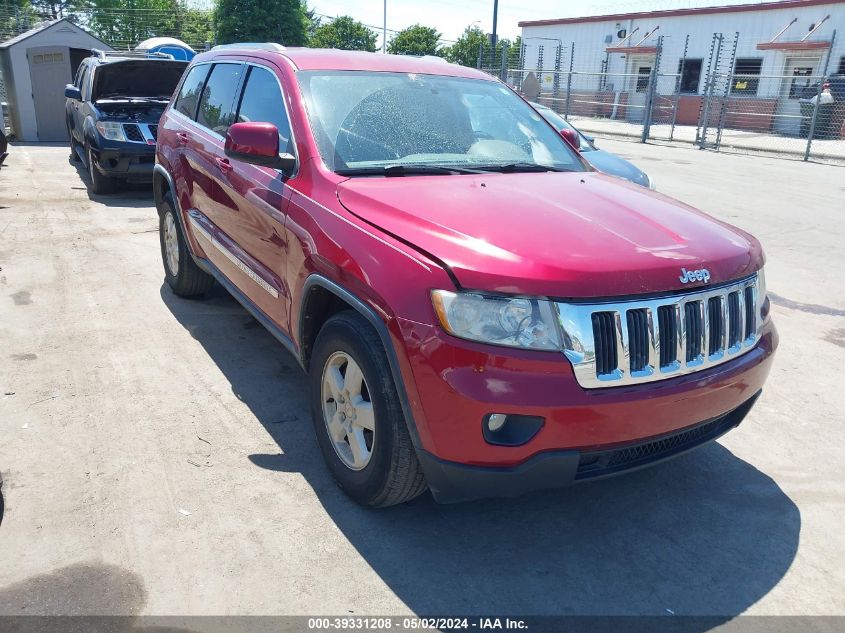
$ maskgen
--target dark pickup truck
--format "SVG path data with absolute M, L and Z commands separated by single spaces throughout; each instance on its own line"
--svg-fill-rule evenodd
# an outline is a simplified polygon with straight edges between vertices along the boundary
M 177 61 L 166 55 L 154 56 L 92 51 L 92 55 L 81 63 L 74 80 L 65 90 L 67 123 L 71 147 L 71 160 L 82 160 L 90 175 L 92 191 L 96 194 L 113 193 L 123 181 L 152 181 L 158 121 L 187 65 L 185 61 Z

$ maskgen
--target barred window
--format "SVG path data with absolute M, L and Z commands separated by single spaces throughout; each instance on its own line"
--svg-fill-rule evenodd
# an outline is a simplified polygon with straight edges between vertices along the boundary
M 698 94 L 703 61 L 702 59 L 679 59 L 678 72 L 680 76 L 680 92 L 686 94 Z
M 731 93 L 738 94 L 756 95 L 757 93 L 762 64 L 762 58 L 738 58 L 735 63 L 734 70 L 734 75 L 731 88 Z

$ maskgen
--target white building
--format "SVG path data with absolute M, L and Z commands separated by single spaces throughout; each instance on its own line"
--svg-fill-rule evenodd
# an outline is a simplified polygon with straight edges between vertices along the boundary
M 642 120 L 650 72 L 657 65 L 657 96 L 677 95 L 677 123 L 694 125 L 698 119 L 708 70 L 725 79 L 716 86 L 717 97 L 744 98 L 745 128 L 790 133 L 800 122 L 798 98 L 801 87 L 818 83 L 821 75 L 845 74 L 845 0 L 787 0 L 775 2 L 520 22 L 525 50 L 524 67 L 553 72 L 558 64 L 563 72 L 556 81 L 552 72 L 540 72 L 543 89 L 565 90 L 560 81 L 571 67 L 577 74 L 572 75 L 571 90 L 581 96 L 576 114 L 609 116 L 610 103 L 629 120 Z

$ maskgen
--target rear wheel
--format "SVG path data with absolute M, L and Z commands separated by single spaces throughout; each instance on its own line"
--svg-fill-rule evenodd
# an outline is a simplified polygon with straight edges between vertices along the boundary
M 176 215 L 172 199 L 168 194 L 160 205 L 159 224 L 160 243 L 166 281 L 176 295 L 184 297 L 189 297 L 202 295 L 210 289 L 214 282 L 214 278 L 198 267 L 191 256 L 186 242 Z
M 330 318 L 319 333 L 309 365 L 309 373 L 313 421 L 320 449 L 326 462 L 340 487 L 357 502 L 370 507 L 384 507 L 408 501 L 425 491 L 426 483 L 407 428 L 402 409 L 381 340 L 364 318 L 351 310 Z
M 93 194 L 110 194 L 116 191 L 118 183 L 116 179 L 103 175 L 95 165 L 92 149 L 88 145 L 86 154 L 87 154 L 88 169 Z

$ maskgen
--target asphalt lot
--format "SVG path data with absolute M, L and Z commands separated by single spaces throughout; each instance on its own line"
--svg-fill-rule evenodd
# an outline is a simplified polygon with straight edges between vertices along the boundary
M 845 461 L 841 456 L 845 441 L 845 252 L 845 170 L 838 167 L 598 139 L 598 145 L 635 161 L 656 179 L 658 189 L 751 231 L 761 239 L 768 254 L 767 280 L 782 344 L 766 391 L 743 425 L 720 441 L 662 466 L 615 479 L 517 499 L 438 507 L 427 495 L 401 507 L 372 512 L 355 506 L 333 485 L 314 441 L 301 373 L 292 357 L 219 287 L 205 301 L 178 300 L 163 283 L 155 210 L 144 186 L 112 197 L 90 197 L 84 176 L 68 162 L 66 146 L 15 145 L 0 175 L 0 462 L 5 507 L 0 526 L 0 613 L 113 614 L 669 614 L 845 614 Z

